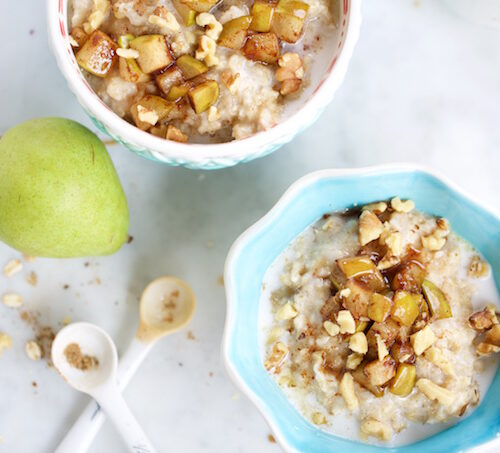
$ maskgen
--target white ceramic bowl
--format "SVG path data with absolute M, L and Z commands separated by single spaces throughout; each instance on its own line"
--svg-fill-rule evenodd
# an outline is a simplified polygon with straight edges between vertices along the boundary
M 297 102 L 291 102 L 284 114 L 284 119 L 274 127 L 245 139 L 219 144 L 185 144 L 164 140 L 142 131 L 122 119 L 103 103 L 86 82 L 77 64 L 68 40 L 68 0 L 47 0 L 47 9 L 49 40 L 58 65 L 70 88 L 82 106 L 99 129 L 129 149 L 146 158 L 172 165 L 179 165 L 196 169 L 212 169 L 226 167 L 267 155 L 291 140 L 298 133 L 313 123 L 332 99 L 335 92 L 343 81 L 354 47 L 359 35 L 361 21 L 360 6 L 361 0 L 340 0 L 342 6 L 338 36 L 328 42 L 315 60 L 311 69 L 311 82 Z

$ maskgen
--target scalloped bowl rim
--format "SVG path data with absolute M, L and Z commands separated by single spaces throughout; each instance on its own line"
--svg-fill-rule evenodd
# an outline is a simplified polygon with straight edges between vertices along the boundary
M 284 208 L 298 196 L 305 189 L 324 179 L 336 179 L 340 177 L 348 176 L 353 178 L 379 174 L 412 173 L 419 173 L 429 177 L 442 184 L 446 191 L 457 195 L 481 210 L 495 218 L 496 223 L 500 225 L 500 211 L 485 204 L 469 194 L 455 183 L 441 173 L 419 164 L 403 163 L 392 164 L 346 169 L 328 169 L 316 171 L 305 175 L 292 183 L 275 204 L 265 215 L 247 229 L 235 240 L 228 253 L 225 263 L 224 276 L 226 299 L 226 317 L 221 347 L 223 361 L 229 376 L 233 382 L 249 399 L 256 407 L 265 419 L 279 443 L 288 452 L 301 452 L 289 440 L 281 430 L 272 410 L 240 374 L 236 366 L 231 359 L 231 346 L 236 333 L 234 329 L 236 320 L 237 304 L 235 293 L 235 283 L 232 277 L 232 271 L 235 262 L 245 245 L 252 241 L 258 234 L 266 230 L 281 214 Z M 474 445 L 470 449 L 479 452 L 493 451 L 500 448 L 500 430 L 493 436 L 485 443 Z M 363 451 L 382 451 L 400 452 L 412 444 L 395 447 L 387 447 L 368 444 L 361 444 Z M 345 441 L 355 448 L 360 445 L 358 441 L 337 437 L 341 441 Z M 500 290 L 500 279 L 496 274 L 495 281 L 498 290 Z M 494 381 L 498 379 L 500 372 L 499 366 Z M 443 431 L 431 437 L 439 436 Z M 318 432 L 323 430 L 315 428 Z

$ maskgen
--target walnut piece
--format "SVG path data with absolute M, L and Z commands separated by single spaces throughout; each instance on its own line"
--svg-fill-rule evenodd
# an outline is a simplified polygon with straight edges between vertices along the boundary
M 25 351 L 28 357 L 32 360 L 36 361 L 40 359 L 41 359 L 42 353 L 40 346 L 36 341 L 32 340 L 31 340 L 26 343 L 25 347 Z
M 410 336 L 410 341 L 416 355 L 420 355 L 425 352 L 428 348 L 432 346 L 436 340 L 434 333 L 429 325 L 428 325 L 421 330 Z
M 15 259 L 10 261 L 5 265 L 3 269 L 3 273 L 6 277 L 10 277 L 19 272 L 23 269 L 23 265 L 21 261 L 19 259 Z
M 345 372 L 339 385 L 339 390 L 349 410 L 353 411 L 357 409 L 359 405 L 358 399 L 355 393 L 354 382 L 351 374 L 347 372 L 346 374 Z
M 438 385 L 426 378 L 420 378 L 416 383 L 416 387 L 429 399 L 438 401 L 442 405 L 448 406 L 452 404 L 455 399 L 455 397 L 451 391 Z
M 363 246 L 374 240 L 379 238 L 382 233 L 384 228 L 382 223 L 374 213 L 370 211 L 366 210 L 361 213 L 358 226 L 359 240 L 360 244 Z
M 349 342 L 349 348 L 354 352 L 356 352 L 360 354 L 365 354 L 368 350 L 368 346 L 366 337 L 364 333 L 362 332 L 357 332 L 350 337 Z
M 330 336 L 334 336 L 338 335 L 340 331 L 340 327 L 336 324 L 328 320 L 323 323 L 323 326 L 325 330 Z
M 343 333 L 355 334 L 355 322 L 353 317 L 349 310 L 340 310 L 337 314 L 337 322 L 340 328 L 340 333 L 345 334 Z
M 279 67 L 276 71 L 276 79 L 282 83 L 280 90 L 280 94 L 285 95 L 295 92 L 300 88 L 304 72 L 301 59 L 297 53 L 286 52 L 278 60 L 278 65 Z
M 411 200 L 402 201 L 399 197 L 396 197 L 391 200 L 391 207 L 397 212 L 403 213 L 407 213 L 411 211 L 415 208 L 415 203 Z
M 182 143 L 186 143 L 188 140 L 188 136 L 185 134 L 179 129 L 172 125 L 168 125 L 167 130 L 166 137 L 169 141 L 170 140 Z
M 2 296 L 2 303 L 6 306 L 12 308 L 16 308 L 21 306 L 23 302 L 23 301 L 22 297 L 18 294 L 12 293 L 7 293 Z
M 275 316 L 276 321 L 277 320 L 289 320 L 295 318 L 298 314 L 297 310 L 294 307 L 290 302 L 288 302 L 280 308 L 277 312 Z
M 444 355 L 440 349 L 436 347 L 431 347 L 425 351 L 424 356 L 425 358 L 438 367 L 446 374 L 453 377 L 455 374 L 453 366 Z
M 377 420 L 371 419 L 362 421 L 360 428 L 360 434 L 362 438 L 366 438 L 370 436 L 374 437 L 380 440 L 387 441 L 392 438 L 392 430 L 390 426 Z

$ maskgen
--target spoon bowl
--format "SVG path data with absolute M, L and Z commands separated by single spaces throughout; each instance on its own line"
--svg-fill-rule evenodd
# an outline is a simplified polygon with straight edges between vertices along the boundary
M 55 366 L 62 377 L 72 386 L 78 390 L 89 394 L 95 388 L 101 385 L 112 377 L 116 372 L 118 360 L 116 348 L 112 340 L 107 333 L 100 328 L 89 323 L 81 322 L 71 324 L 61 329 L 54 340 L 52 346 L 52 359 Z M 88 369 L 82 370 L 69 362 L 66 352 L 66 348 L 73 344 L 79 345 L 82 355 L 86 355 L 96 359 L 96 364 Z
M 150 340 L 176 332 L 190 322 L 195 312 L 196 301 L 195 296 L 191 288 L 182 280 L 172 276 L 165 276 L 157 279 L 150 283 L 142 293 L 140 305 L 140 323 L 137 335 L 138 338 L 144 340 Z

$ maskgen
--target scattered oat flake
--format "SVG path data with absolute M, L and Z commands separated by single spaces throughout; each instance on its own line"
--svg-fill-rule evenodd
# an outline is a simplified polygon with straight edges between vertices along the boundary
M 38 281 L 37 276 L 38 275 L 34 272 L 30 272 L 30 273 L 27 278 L 27 282 L 32 286 L 36 286 Z
M 71 318 L 68 316 L 66 316 L 63 320 L 63 325 L 65 325 L 65 326 L 71 323 Z
M 40 346 L 36 341 L 32 340 L 31 340 L 26 343 L 25 348 L 26 355 L 32 360 L 36 361 L 41 359 L 42 355 L 42 351 Z
M 11 347 L 12 343 L 11 337 L 6 333 L 0 332 L 0 355 L 2 354 L 4 349 L 7 349 Z
M 35 261 L 36 257 L 29 255 L 23 255 L 24 260 L 27 262 L 31 263 Z
M 187 338 L 191 340 L 195 340 L 196 339 L 192 331 L 190 329 L 187 333 Z
M 268 437 L 268 441 L 271 443 L 276 443 L 276 441 L 273 435 L 271 434 L 269 434 Z
M 221 274 L 218 278 L 217 282 L 220 286 L 224 286 L 224 276 L 222 275 Z
M 97 285 L 101 285 L 102 282 L 100 278 L 98 276 L 96 279 L 96 283 Z
M 3 272 L 5 276 L 10 277 L 19 272 L 23 269 L 23 265 L 21 261 L 18 259 L 13 259 L 6 264 L 3 269 Z
M 12 308 L 16 308 L 22 305 L 23 301 L 22 297 L 18 294 L 12 293 L 7 293 L 2 296 L 2 303 L 6 306 Z

